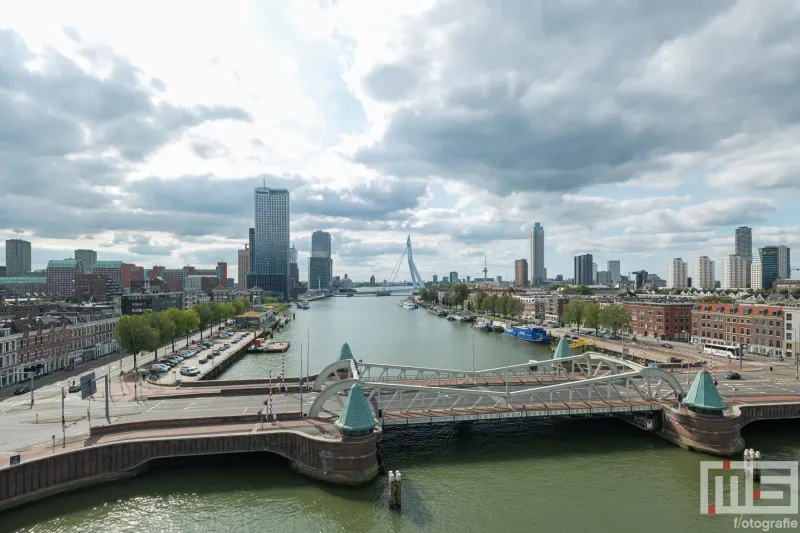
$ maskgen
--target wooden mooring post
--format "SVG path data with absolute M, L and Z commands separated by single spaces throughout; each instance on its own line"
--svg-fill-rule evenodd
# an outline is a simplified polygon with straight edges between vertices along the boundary
M 388 477 L 389 503 L 389 507 L 399 509 L 401 508 L 402 480 L 400 471 L 393 472 L 389 470 Z

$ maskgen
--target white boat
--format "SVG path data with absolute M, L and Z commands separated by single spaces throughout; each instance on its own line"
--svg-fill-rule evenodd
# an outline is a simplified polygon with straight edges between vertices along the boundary
M 484 331 L 492 331 L 492 322 L 484 318 L 479 318 L 473 325 L 474 328 Z
M 408 309 L 417 309 L 418 306 L 416 302 L 412 300 L 406 300 L 401 303 L 403 308 Z
M 297 304 L 298 309 L 310 309 L 310 303 L 307 301 L 299 301 Z

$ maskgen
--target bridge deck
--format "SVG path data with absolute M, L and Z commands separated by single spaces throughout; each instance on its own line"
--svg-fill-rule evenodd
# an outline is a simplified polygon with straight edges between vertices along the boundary
M 661 410 L 665 405 L 674 405 L 674 402 L 653 400 L 632 402 L 610 401 L 559 403 L 528 405 L 519 405 L 491 407 L 482 407 L 470 409 L 434 410 L 417 410 L 401 412 L 392 411 L 384 414 L 383 425 L 406 425 L 420 423 L 443 423 L 460 421 L 557 416 L 559 417 L 619 414 L 635 412 L 648 412 Z

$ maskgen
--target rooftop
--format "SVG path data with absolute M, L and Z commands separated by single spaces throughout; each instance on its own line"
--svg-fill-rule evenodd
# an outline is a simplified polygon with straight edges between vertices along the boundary
M 717 411 L 725 410 L 727 406 L 723 401 L 714 383 L 713 378 L 707 371 L 698 373 L 683 401 L 686 406 L 695 409 Z
M 241 314 L 236 317 L 237 318 L 259 318 L 264 316 L 265 312 L 254 311 L 250 311 Z
M 562 337 L 559 342 L 553 356 L 554 359 L 559 359 L 564 358 L 571 357 L 573 354 L 570 347 L 566 337 Z
M 342 409 L 341 415 L 335 423 L 335 426 L 339 428 L 345 436 L 356 436 L 368 434 L 371 432 L 377 423 L 372 414 L 362 389 L 358 384 L 353 384 L 350 389 Z
M 122 269 L 122 261 L 96 261 L 94 267 L 96 269 Z
M 66 259 L 62 260 L 50 260 L 48 263 L 47 268 L 77 268 L 78 264 L 78 261 L 74 259 Z
M 0 285 L 8 284 L 9 285 L 19 284 L 42 283 L 42 284 L 46 283 L 46 277 L 0 277 Z

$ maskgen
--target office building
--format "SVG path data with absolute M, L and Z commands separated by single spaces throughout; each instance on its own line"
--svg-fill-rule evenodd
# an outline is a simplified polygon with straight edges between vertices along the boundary
M 620 262 L 619 260 L 611 260 L 607 262 L 607 271 L 610 272 L 612 283 L 618 283 L 621 281 Z
M 675 258 L 667 262 L 667 272 L 666 287 L 674 289 L 684 289 L 688 287 L 688 268 L 687 263 L 680 258 Z
M 121 287 L 124 286 L 124 280 L 123 263 L 120 261 L 97 261 L 93 264 L 92 273 L 99 275 L 104 278 L 111 279 L 113 282 Z
M 526 259 L 519 259 L 515 261 L 515 281 L 514 283 L 515 287 L 523 287 L 529 285 L 528 272 L 528 264 Z
M 529 279 L 531 284 L 535 286 L 540 286 L 546 278 L 544 263 L 544 229 L 539 222 L 536 222 L 530 233 L 530 275 Z
M 750 263 L 746 258 L 735 254 L 732 254 L 722 259 L 721 267 L 720 286 L 724 289 L 739 289 L 747 287 L 747 274 L 750 269 Z
M 750 227 L 740 227 L 735 230 L 735 249 L 734 254 L 745 258 L 752 261 L 753 257 L 752 248 L 752 231 Z
M 438 284 L 438 275 L 434 274 L 432 277 L 432 283 L 436 284 L 437 282 Z
M 19 239 L 9 239 L 5 241 L 6 251 L 6 277 L 23 277 L 31 272 L 31 242 Z
M 250 254 L 251 252 L 249 244 L 246 244 L 244 249 L 239 249 L 237 252 L 237 272 L 238 284 L 240 288 L 246 288 L 246 276 L 250 269 Z
M 375 277 L 376 276 L 372 275 L 370 277 L 370 284 L 371 286 L 375 286 L 376 284 Z
M 295 287 L 299 286 L 300 282 L 299 277 L 298 254 L 296 249 L 293 245 L 289 250 L 290 287 L 290 291 L 292 298 L 296 297 Z
M 591 280 L 592 278 L 591 284 L 595 283 L 596 277 L 597 279 L 598 268 L 597 263 L 592 263 L 592 275 Z
M 332 278 L 331 238 L 330 233 L 318 230 L 312 234 L 311 245 L 311 256 L 309 260 L 309 290 L 326 291 L 332 289 Z
M 248 288 L 258 287 L 269 296 L 277 296 L 287 300 L 290 296 L 289 281 L 290 215 L 290 198 L 288 190 L 263 187 L 257 187 L 254 192 L 254 228 L 251 270 L 248 274 L 246 284 Z
M 593 258 L 592 254 L 586 254 L 574 257 L 574 281 L 575 285 L 591 285 L 594 283 L 592 274 L 593 270 Z
M 635 281 L 635 289 L 637 290 L 642 289 L 648 280 L 648 271 L 644 270 L 633 272 Z
M 458 273 L 455 271 L 451 271 L 449 274 L 450 283 L 457 283 L 459 280 Z
M 791 278 L 790 249 L 782 244 L 777 246 L 769 246 L 759 249 L 759 255 L 761 266 L 761 284 L 763 289 L 768 290 L 772 289 L 774 283 L 779 279 L 787 279 Z
M 744 352 L 763 355 L 780 356 L 783 352 L 782 346 L 784 338 L 784 308 L 779 306 L 717 303 L 713 302 L 698 302 L 692 314 L 692 342 L 699 344 L 713 343 L 742 348 Z
M 127 315 L 131 314 L 140 315 L 147 311 L 163 311 L 170 308 L 185 309 L 185 292 L 162 292 L 160 293 L 145 293 L 123 294 L 121 297 L 121 310 L 122 314 Z
M 74 259 L 75 259 L 81 262 L 82 273 L 87 274 L 92 274 L 97 260 L 97 252 L 89 249 L 79 249 L 74 251 Z
M 598 285 L 609 285 L 613 284 L 613 279 L 611 271 L 599 271 L 596 275 L 595 283 Z
M 694 260 L 692 274 L 692 287 L 701 289 L 705 291 L 714 289 L 716 280 L 715 275 L 715 262 L 706 256 L 702 256 Z

